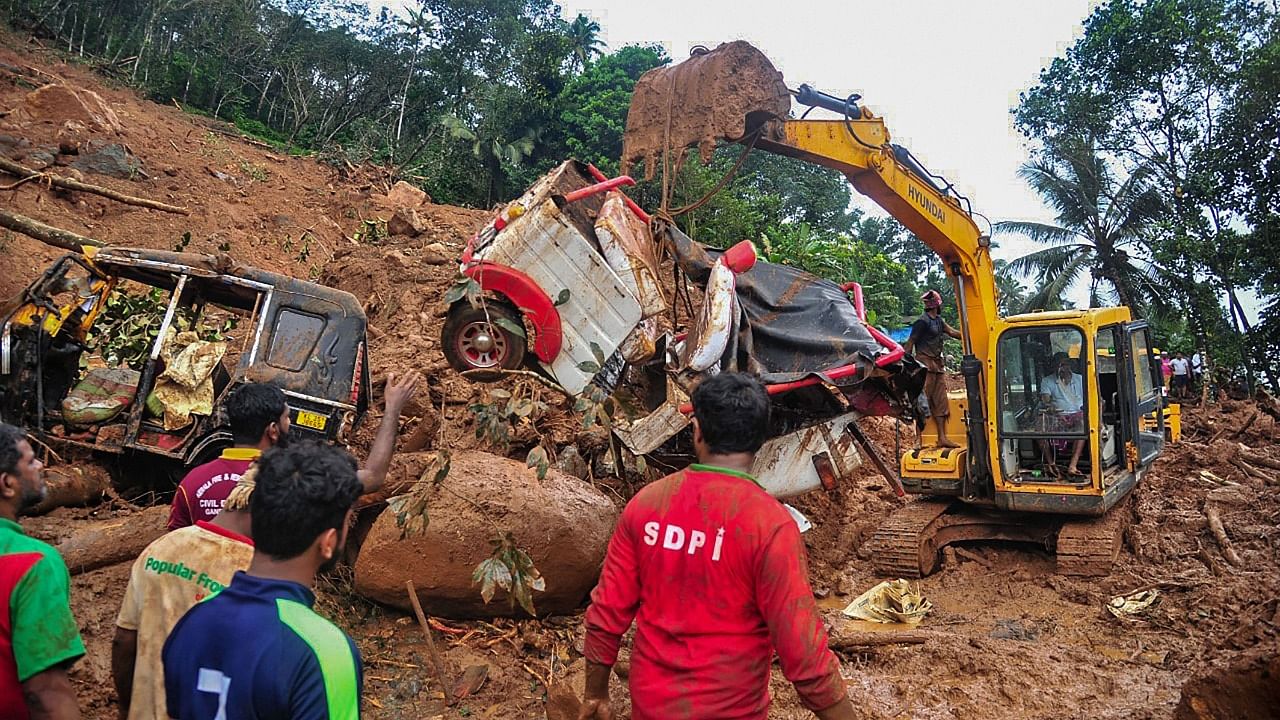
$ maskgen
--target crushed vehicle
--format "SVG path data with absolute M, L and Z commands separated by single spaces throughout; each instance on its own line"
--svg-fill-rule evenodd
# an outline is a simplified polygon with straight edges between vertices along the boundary
M 574 395 L 589 394 L 592 387 L 625 399 L 613 431 L 634 455 L 688 456 L 689 391 L 702 375 L 746 370 L 760 375 L 774 401 L 771 439 L 758 455 L 756 474 L 762 485 L 780 498 L 801 493 L 850 477 L 866 455 L 884 466 L 856 422 L 860 416 L 907 413 L 924 380 L 921 367 L 894 342 L 866 322 L 856 282 L 843 287 L 796 269 L 759 260 L 753 245 L 745 241 L 723 252 L 697 244 L 671 225 L 658 238 L 651 236 L 649 215 L 619 191 L 634 182 L 628 177 L 607 178 L 595 167 L 569 160 L 553 170 L 501 211 L 470 240 L 462 256 L 459 270 L 478 285 L 485 301 L 474 304 L 461 297 L 450 305 L 442 333 L 442 347 L 451 365 L 472 380 L 492 380 L 509 370 L 529 365 Z M 659 249 L 669 248 L 681 277 L 702 289 L 701 303 L 678 315 L 675 285 Z
M 234 262 L 228 257 L 121 247 L 88 248 L 61 257 L 19 295 L 0 306 L 0 420 L 24 426 L 53 449 L 80 449 L 132 459 L 147 458 L 159 461 L 170 480 L 180 476 L 184 468 L 210 460 L 233 443 L 220 403 L 237 385 L 264 381 L 280 387 L 289 399 L 293 435 L 341 441 L 364 415 L 370 400 L 365 314 L 351 294 Z

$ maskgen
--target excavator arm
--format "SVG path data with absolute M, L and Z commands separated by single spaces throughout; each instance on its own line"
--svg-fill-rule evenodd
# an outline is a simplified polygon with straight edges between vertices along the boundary
M 839 113 L 843 118 L 832 120 L 790 119 L 791 95 L 778 71 L 757 49 L 740 40 L 695 55 L 677 66 L 650 70 L 637 82 L 627 120 L 622 159 L 623 173 L 633 162 L 644 162 L 646 178 L 652 178 L 660 161 L 665 173 L 681 166 L 688 148 L 697 145 L 704 161 L 709 160 L 716 140 L 726 139 L 840 171 L 858 191 L 885 209 L 938 255 L 955 286 L 964 354 L 961 371 L 965 378 L 968 416 L 968 462 L 971 477 L 988 477 L 989 445 L 985 417 L 984 370 L 989 367 L 991 341 L 998 315 L 989 237 L 980 232 L 965 201 L 941 178 L 928 172 L 903 146 L 893 144 L 883 120 L 856 104 L 857 96 L 841 99 L 802 85 L 795 94 L 799 103 Z
M 856 190 L 876 202 L 937 254 L 955 283 L 965 352 L 985 361 L 992 322 L 997 316 L 995 288 L 989 238 L 981 233 L 959 197 L 937 187 L 903 147 L 891 145 L 889 132 L 884 123 L 864 109 L 857 120 L 785 120 L 774 137 L 761 136 L 756 142 L 756 148 L 834 169 L 844 175 Z

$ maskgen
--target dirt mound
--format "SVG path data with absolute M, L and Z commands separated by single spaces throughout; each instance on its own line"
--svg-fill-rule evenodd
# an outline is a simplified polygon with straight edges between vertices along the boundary
M 1216 668 L 1192 678 L 1183 686 L 1181 698 L 1174 716 L 1176 720 L 1267 720 L 1280 716 L 1280 652 L 1273 646 L 1263 651 L 1247 653 L 1243 658 L 1228 667 Z
M 60 127 L 69 122 L 81 124 L 94 131 L 123 134 L 125 129 L 116 114 L 97 92 L 65 84 L 51 84 L 39 88 L 27 94 L 13 111 L 14 121 L 38 123 Z
M 787 118 L 791 105 L 790 95 L 781 75 L 761 52 L 745 41 L 735 41 L 718 46 L 714 51 L 694 56 L 674 66 L 649 70 L 637 82 L 628 113 L 624 135 L 621 172 L 625 174 L 634 162 L 644 162 L 645 179 L 652 179 L 665 149 L 673 153 L 671 167 L 681 167 L 686 147 L 697 145 L 704 163 L 709 162 L 717 139 L 739 139 L 746 133 L 749 113 L 762 113 L 775 118 Z
M 523 612 L 511 607 L 501 589 L 490 604 L 483 604 L 471 573 L 494 550 L 488 541 L 501 530 L 511 532 L 520 547 L 526 550 L 546 582 L 546 591 L 533 594 L 539 613 L 563 614 L 577 609 L 594 586 L 617 515 L 611 500 L 591 486 L 552 468 L 542 481 L 520 462 L 485 453 L 467 452 L 453 456 L 449 475 L 431 493 L 428 509 L 429 523 L 424 533 L 403 539 L 392 509 L 382 512 L 362 545 L 355 567 L 355 589 L 374 600 L 406 609 L 410 608 L 404 582 L 413 579 L 428 614 L 454 618 L 502 616 Z

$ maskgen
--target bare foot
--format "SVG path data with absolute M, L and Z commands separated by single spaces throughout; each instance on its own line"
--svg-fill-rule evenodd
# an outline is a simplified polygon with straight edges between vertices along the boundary
M 1070 476 L 1080 476 L 1081 474 L 1078 469 L 1079 468 L 1073 467 L 1069 467 L 1067 470 L 1067 474 Z
M 936 447 L 941 448 L 958 448 L 961 446 L 956 443 L 952 441 L 948 438 L 942 438 L 937 441 Z

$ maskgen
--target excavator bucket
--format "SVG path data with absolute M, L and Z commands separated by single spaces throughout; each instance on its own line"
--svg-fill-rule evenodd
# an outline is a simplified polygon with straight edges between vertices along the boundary
M 652 69 L 641 76 L 634 90 L 623 140 L 622 173 L 626 174 L 634 163 L 644 162 L 644 179 L 652 179 L 665 150 L 669 152 L 670 167 L 679 168 L 687 148 L 697 144 L 703 163 L 709 162 L 717 140 L 739 140 L 762 123 L 787 117 L 791 106 L 791 97 L 780 73 L 760 51 L 745 41 L 732 41 L 698 54 L 674 66 Z

